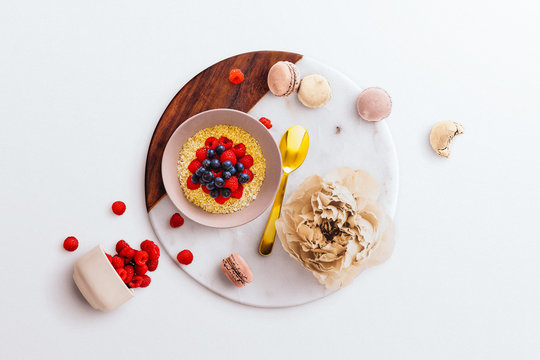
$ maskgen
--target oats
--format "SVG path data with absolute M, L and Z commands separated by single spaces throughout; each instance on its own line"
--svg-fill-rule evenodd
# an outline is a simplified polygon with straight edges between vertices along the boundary
M 250 202 L 254 200 L 259 192 L 265 177 L 266 164 L 259 143 L 248 133 L 239 127 L 227 125 L 218 125 L 213 127 L 202 129 L 190 138 L 185 143 L 179 155 L 177 171 L 180 184 L 187 199 L 207 212 L 225 214 L 234 212 L 242 209 L 249 205 Z M 246 153 L 253 157 L 254 163 L 250 170 L 253 172 L 254 176 L 252 181 L 244 185 L 243 195 L 241 199 L 235 199 L 231 197 L 228 201 L 223 204 L 217 203 L 210 195 L 203 192 L 201 188 L 194 190 L 189 190 L 186 185 L 187 179 L 192 175 L 188 169 L 188 165 L 196 158 L 195 154 L 197 149 L 205 146 L 205 140 L 212 136 L 218 138 L 224 136 L 232 140 L 234 144 L 243 143 L 246 147 Z

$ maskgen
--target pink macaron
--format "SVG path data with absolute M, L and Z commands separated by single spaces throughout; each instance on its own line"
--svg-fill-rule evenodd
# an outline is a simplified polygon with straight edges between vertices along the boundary
M 390 115 L 392 107 L 392 102 L 390 96 L 384 89 L 376 87 L 371 87 L 362 91 L 357 100 L 357 111 L 361 118 L 367 121 L 377 122 L 386 118 Z
M 299 72 L 295 64 L 287 61 L 279 61 L 270 68 L 267 79 L 269 90 L 275 95 L 281 97 L 288 97 L 298 89 L 300 82 L 300 77 Z
M 229 257 L 223 259 L 221 263 L 221 270 L 226 276 L 235 286 L 240 287 L 244 287 L 248 283 L 250 283 L 253 279 L 253 274 L 250 268 L 244 259 L 240 255 L 236 253 L 232 253 Z

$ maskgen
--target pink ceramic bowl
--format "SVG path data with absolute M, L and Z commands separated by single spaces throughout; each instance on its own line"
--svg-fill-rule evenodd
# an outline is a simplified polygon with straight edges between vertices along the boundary
M 175 206 L 186 216 L 197 223 L 214 228 L 230 228 L 245 224 L 260 216 L 273 202 L 280 183 L 282 172 L 282 166 L 281 157 L 278 146 L 269 131 L 256 119 L 250 115 L 240 111 L 229 109 L 213 109 L 195 115 L 184 122 L 177 128 L 169 140 L 165 148 L 162 160 L 162 177 L 167 194 Z M 258 141 L 266 161 L 266 171 L 265 178 L 256 199 L 243 209 L 229 214 L 217 214 L 209 213 L 188 201 L 180 185 L 177 174 L 177 164 L 180 152 L 185 142 L 199 130 L 218 125 L 230 125 L 242 128 Z

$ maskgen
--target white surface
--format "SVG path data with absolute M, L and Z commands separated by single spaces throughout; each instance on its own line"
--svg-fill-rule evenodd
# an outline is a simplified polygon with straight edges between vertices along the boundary
M 248 224 L 230 229 L 213 229 L 205 227 L 187 219 L 181 230 L 172 230 L 166 220 L 177 210 L 168 195 L 154 207 L 149 215 L 154 231 L 171 257 L 175 259 L 178 252 L 186 248 L 192 251 L 196 260 L 188 266 L 181 266 L 187 273 L 200 283 L 218 294 L 239 303 L 262 307 L 280 307 L 298 305 L 319 299 L 331 293 L 285 251 L 277 237 L 271 256 L 263 257 L 258 254 L 258 247 L 270 212 L 271 206 L 260 216 Z M 322 109 L 308 109 L 300 103 L 295 95 L 287 98 L 279 98 L 268 92 L 250 112 L 256 119 L 264 116 L 274 120 L 270 132 L 278 144 L 288 127 L 300 125 L 307 129 L 310 139 L 310 147 L 304 163 L 290 175 L 285 195 L 285 201 L 296 188 L 309 176 L 315 174 L 324 175 L 337 167 L 346 166 L 367 171 L 381 184 L 381 195 L 379 200 L 390 216 L 395 212 L 398 186 L 398 165 L 393 141 L 385 122 L 371 123 L 361 120 L 356 111 L 356 100 L 362 90 L 343 74 L 306 56 L 297 63 L 300 74 L 321 73 L 332 83 L 333 97 Z M 241 254 L 250 266 L 254 275 L 254 281 L 240 290 L 232 285 L 219 270 L 220 261 L 233 252 Z M 339 125 L 340 133 L 335 132 Z
M 0 2 L 0 156 L 1 294 L 0 359 L 88 359 L 122 357 L 133 359 L 164 358 L 209 359 L 231 356 L 240 359 L 306 358 L 321 359 L 537 359 L 540 355 L 540 243 L 539 239 L 540 169 L 538 150 L 540 81 L 539 12 L 537 2 L 406 1 L 311 2 L 309 6 L 282 1 L 283 7 L 255 2 L 202 2 L 183 4 L 177 1 L 128 2 L 14 1 Z M 283 309 L 260 309 L 239 305 L 213 294 L 186 275 L 169 259 L 163 258 L 150 286 L 113 313 L 95 313 L 77 293 L 70 275 L 77 256 L 100 242 L 110 249 L 120 237 L 135 243 L 153 235 L 144 207 L 143 190 L 144 161 L 151 132 L 169 100 L 201 68 L 230 55 L 254 49 L 285 49 L 307 54 L 342 71 L 361 86 L 381 86 L 392 94 L 394 109 L 388 122 L 397 148 L 400 167 L 400 193 L 397 211 L 397 244 L 393 257 L 385 264 L 367 271 L 351 286 L 331 296 L 303 306 Z M 445 118 L 462 122 L 467 132 L 455 139 L 449 160 L 436 157 L 428 145 L 430 125 Z M 75 255 L 61 250 L 61 242 L 73 233 L 82 243 Z M 122 218 L 110 214 L 109 205 L 120 198 L 129 206 Z M 231 20 L 235 11 L 242 12 L 242 22 Z

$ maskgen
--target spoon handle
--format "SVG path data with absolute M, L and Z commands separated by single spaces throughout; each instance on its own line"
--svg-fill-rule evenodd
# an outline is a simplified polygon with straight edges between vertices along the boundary
M 273 204 L 271 210 L 263 235 L 259 247 L 259 253 L 264 256 L 268 256 L 272 251 L 276 233 L 275 221 L 277 220 L 280 214 L 281 209 L 288 177 L 288 173 L 283 173 L 283 174 L 277 194 Z

